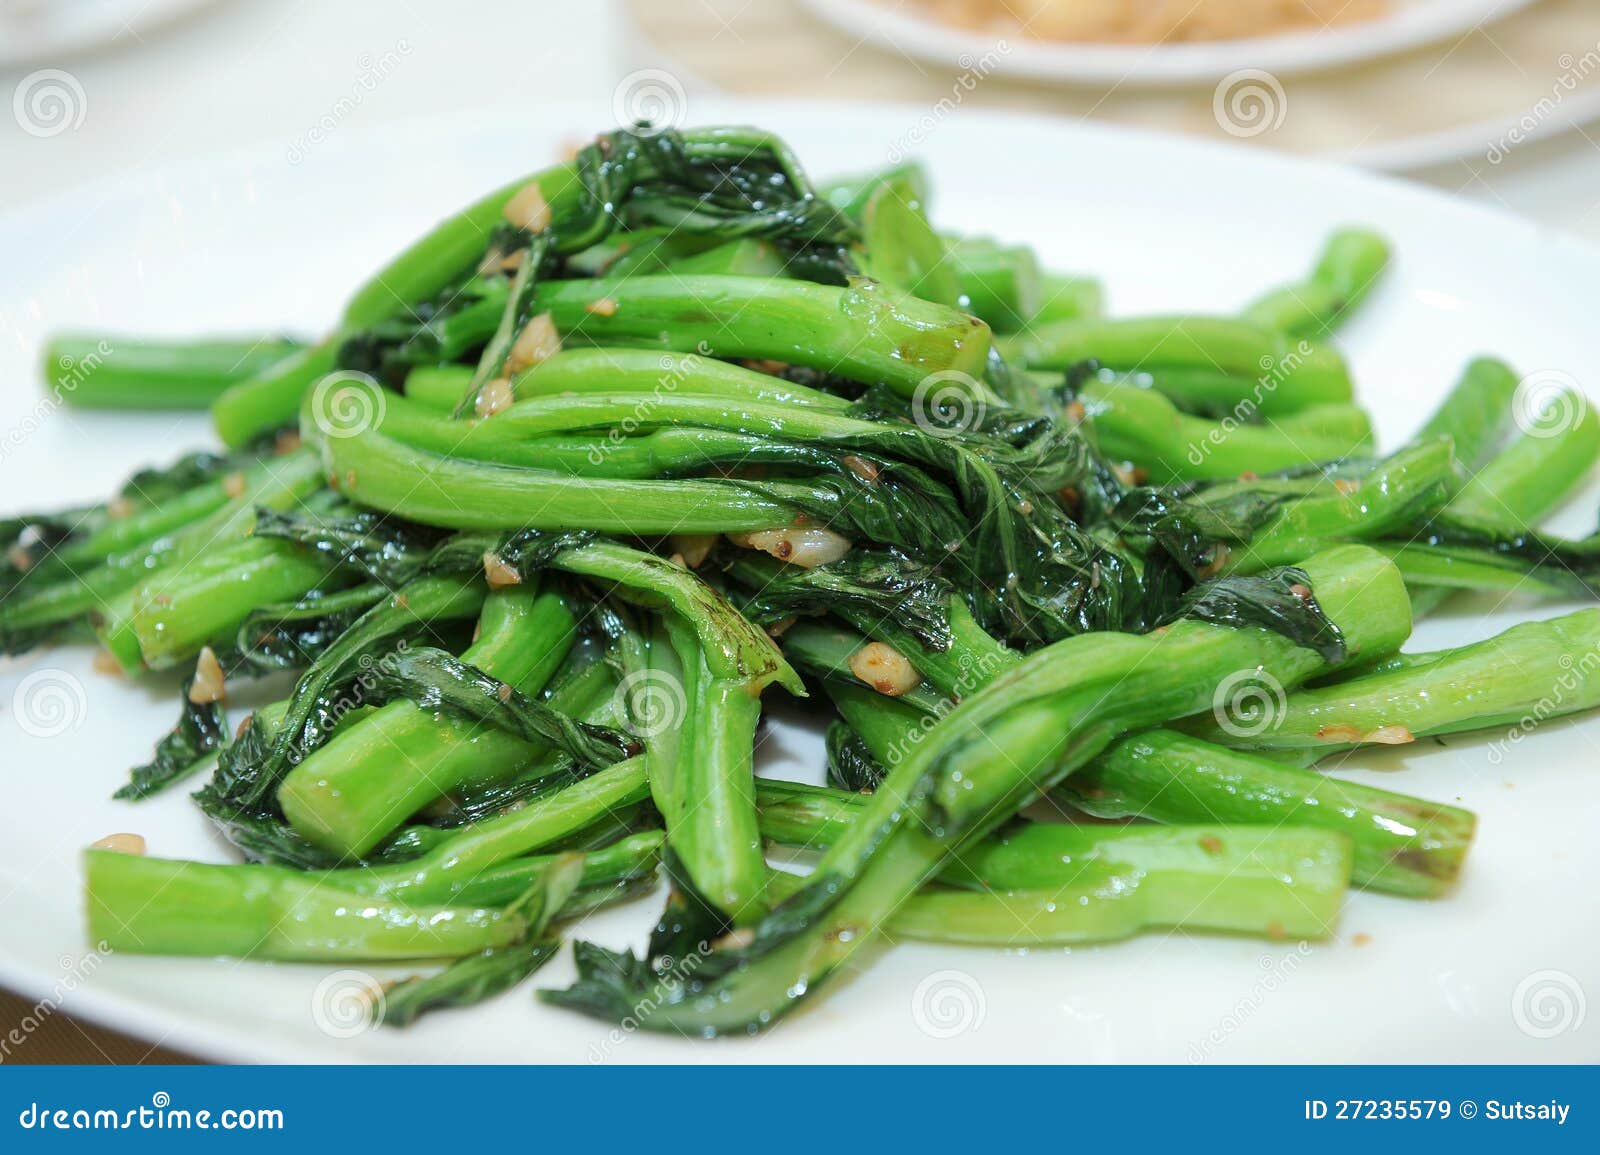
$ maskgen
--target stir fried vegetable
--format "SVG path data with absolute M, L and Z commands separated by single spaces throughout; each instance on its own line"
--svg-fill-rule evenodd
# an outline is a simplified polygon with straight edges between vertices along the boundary
M 577 942 L 578 981 L 545 1001 L 611 1020 L 696 1036 L 759 1030 L 812 999 L 864 948 L 887 936 L 993 946 L 1102 943 L 1159 927 L 1311 939 L 1332 934 L 1349 885 L 1410 899 L 1444 897 L 1468 865 L 1474 814 L 1309 769 L 1316 759 L 1589 709 L 1600 702 L 1600 610 L 1573 612 L 1445 652 L 1402 653 L 1414 619 L 1455 590 L 1587 598 L 1600 580 L 1600 538 L 1558 539 L 1539 528 L 1600 458 L 1600 424 L 1571 396 L 1531 413 L 1511 368 L 1479 359 L 1415 438 L 1380 455 L 1336 333 L 1382 279 L 1389 245 L 1361 228 L 1334 233 L 1310 274 L 1260 296 L 1238 316 L 1107 317 L 1092 278 L 1046 268 L 1027 245 L 936 229 L 926 174 L 913 164 L 816 188 L 783 143 L 760 130 L 617 131 L 463 209 L 377 272 L 323 337 L 146 342 L 77 333 L 50 346 L 51 379 L 67 399 L 87 406 L 210 407 L 226 449 L 141 473 L 104 505 L 5 520 L 0 647 L 17 654 L 87 627 L 127 673 L 184 671 L 179 721 L 117 795 L 132 807 L 209 771 L 192 799 L 247 862 L 214 865 L 90 849 L 83 864 L 91 932 L 119 951 L 301 960 L 414 960 L 425 969 L 383 999 L 386 1024 L 503 995 L 560 950 L 563 924 L 670 884 L 666 911 L 642 956 Z M 827 733 L 827 786 L 757 778 L 764 713 L 780 693 L 801 701 Z M 768 865 L 771 844 L 797 851 L 800 875 Z M 93 357 L 92 388 L 61 375 Z

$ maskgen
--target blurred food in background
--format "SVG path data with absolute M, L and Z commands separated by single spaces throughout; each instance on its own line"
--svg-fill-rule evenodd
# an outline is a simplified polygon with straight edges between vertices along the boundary
M 1390 0 L 910 0 L 912 5 L 936 21 L 965 28 L 1016 34 L 1043 40 L 1097 43 L 1149 43 L 1243 39 L 1359 22 L 1386 14 L 1391 6 Z

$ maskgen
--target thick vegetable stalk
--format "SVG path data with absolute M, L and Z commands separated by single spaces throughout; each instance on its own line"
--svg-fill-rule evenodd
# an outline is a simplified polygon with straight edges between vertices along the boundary
M 949 373 L 954 384 L 968 388 L 976 399 L 995 401 L 981 382 L 990 342 L 989 328 L 975 317 L 864 280 L 843 288 L 780 279 L 670 276 L 631 278 L 620 286 L 585 280 L 546 283 L 538 289 L 536 309 L 549 312 L 563 338 L 606 344 L 640 345 L 725 358 L 770 359 L 842 375 L 867 385 L 882 384 L 909 398 L 932 373 Z
M 695 427 L 697 435 L 715 438 L 718 432 L 784 439 L 793 443 L 831 443 L 845 451 L 866 446 L 885 451 L 901 447 L 914 459 L 916 442 L 927 435 L 915 427 L 863 420 L 823 408 L 695 393 L 687 389 L 669 392 L 568 393 L 560 396 L 545 396 L 518 403 L 485 421 L 464 422 L 408 411 L 407 402 L 395 402 L 381 424 L 382 432 L 423 449 L 483 460 L 534 465 L 538 460 L 533 453 L 547 437 L 575 436 L 587 430 L 588 464 L 598 468 L 614 449 L 625 449 L 630 437 L 610 434 L 618 424 L 631 431 L 678 426 Z M 394 420 L 397 407 L 402 420 Z
M 1385 542 L 1373 543 L 1389 554 L 1414 592 L 1413 602 L 1418 612 L 1431 612 L 1450 594 L 1466 590 L 1527 598 L 1554 599 L 1575 597 L 1588 599 L 1600 592 L 1596 582 L 1598 557 L 1593 549 L 1585 546 L 1582 567 L 1570 570 L 1539 537 L 1513 534 L 1510 540 L 1528 542 L 1535 557 L 1513 555 L 1498 548 L 1503 535 L 1492 529 L 1484 536 L 1489 545 L 1455 545 L 1423 541 L 1400 544 Z M 1435 519 L 1436 529 L 1442 519 Z
M 1231 378 L 1236 384 L 1232 405 L 1250 405 L 1253 414 L 1275 418 L 1313 407 L 1350 403 L 1354 392 L 1344 360 L 1334 349 L 1291 337 L 1278 330 L 1242 320 L 1194 315 L 1119 319 L 1088 319 L 1033 326 L 1024 337 L 1001 343 L 1001 350 L 1027 367 L 1065 371 L 1089 362 L 1120 373 L 1150 373 L 1159 389 L 1165 374 L 1203 373 Z
M 252 538 L 210 550 L 179 568 L 171 567 L 134 587 L 127 600 L 103 610 L 96 625 L 103 643 L 125 670 L 172 668 L 194 657 L 205 645 L 230 640 L 249 615 L 262 607 L 292 602 L 315 590 L 328 590 L 352 583 L 357 575 L 341 571 L 339 561 L 286 542 Z
M 62 551 L 67 563 L 65 571 L 49 572 L 46 565 L 33 566 L 0 604 L 0 639 L 62 624 L 98 611 L 111 616 L 132 613 L 128 592 L 139 582 L 182 567 L 211 548 L 243 541 L 254 525 L 257 507 L 284 508 L 310 497 L 323 483 L 320 463 L 311 451 L 298 451 L 239 471 L 137 512 L 123 521 L 113 522 Z M 119 655 L 137 668 L 137 645 L 130 645 Z
M 1152 827 L 1149 860 L 1135 865 L 1104 861 L 1077 872 L 1071 881 L 1039 889 L 984 893 L 944 890 L 919 893 L 906 900 L 889 918 L 888 933 L 895 937 L 996 947 L 1082 944 L 1114 941 L 1146 931 L 1166 928 L 1256 935 L 1270 939 L 1321 939 L 1332 934 L 1351 874 L 1350 843 L 1325 831 L 1297 828 L 1274 833 L 1258 827 Z
M 945 243 L 929 222 L 924 209 L 926 201 L 913 180 L 891 179 L 872 192 L 861 213 L 861 242 L 855 253 L 856 263 L 866 275 L 890 287 L 924 300 L 952 307 L 961 306 L 961 289 Z
M 659 769 L 652 783 L 678 853 L 718 903 L 748 919 L 760 911 L 764 875 L 752 790 L 753 739 L 763 687 L 777 680 L 797 694 L 804 689 L 769 638 L 687 569 L 657 556 L 604 541 L 547 542 L 536 536 L 502 546 L 488 562 L 501 577 L 533 582 L 537 567 L 546 566 L 611 584 L 621 596 L 671 614 L 672 645 L 655 651 L 657 660 L 676 664 L 645 679 L 645 686 L 665 694 L 666 707 L 691 736 L 672 776 Z M 426 756 L 439 748 L 423 732 L 444 733 L 445 726 L 421 712 L 393 705 L 338 736 L 291 773 L 279 798 L 293 824 L 319 845 L 361 854 L 421 804 L 447 788 L 437 776 L 402 776 L 403 791 L 384 784 L 381 771 L 397 736 Z M 460 757 L 463 775 L 474 764 L 483 777 L 503 776 L 518 759 L 508 746 L 505 758 L 475 758 L 472 746 L 451 735 L 449 758 Z M 528 664 L 536 657 L 521 629 L 504 638 L 486 633 L 478 648 L 519 651 L 513 661 Z M 646 715 L 635 727 L 658 762 L 673 753 Z M 537 752 L 523 745 L 522 761 Z M 652 712 L 657 702 L 634 702 Z M 498 740 L 484 743 L 495 756 Z M 694 703 L 692 717 L 683 699 Z
M 325 583 L 346 584 L 332 561 L 286 543 L 253 538 L 258 509 L 280 509 L 315 500 L 315 457 L 298 452 L 246 487 L 244 494 L 205 519 L 184 528 L 167 541 L 154 543 L 107 563 L 105 576 L 118 578 L 100 585 L 93 573 L 85 583 L 96 597 L 91 617 L 101 642 L 125 672 L 171 667 L 195 655 L 203 645 L 231 637 L 248 615 L 259 607 L 295 599 Z M 131 585 L 122 585 L 121 578 L 141 563 L 154 562 Z
M 1162 729 L 1120 740 L 1057 789 L 1056 797 L 1088 812 L 1108 818 L 1141 817 L 1167 822 L 1286 823 L 1322 827 L 1354 839 L 1356 883 L 1404 895 L 1434 895 L 1446 890 L 1458 875 L 1476 825 L 1471 813 L 1398 793 L 1353 785 Z M 945 661 L 928 663 L 923 650 L 901 639 L 902 650 L 926 672 L 929 682 L 893 699 L 853 684 L 848 658 L 862 645 L 861 636 L 808 625 L 785 634 L 785 651 L 800 667 L 827 680 L 828 692 L 881 768 L 896 766 L 927 737 L 931 726 L 952 708 L 952 700 L 985 683 L 1009 663 L 978 661 L 964 644 L 953 646 Z M 830 843 L 855 811 L 843 812 L 838 798 L 857 799 L 832 790 L 799 796 L 762 797 L 764 832 L 782 842 L 810 836 Z M 1432 660 L 1430 655 L 1403 655 L 1380 662 L 1378 669 L 1407 668 Z M 965 848 L 961 859 L 970 861 L 975 851 Z
M 665 834 L 657 829 L 627 835 L 603 847 L 583 850 L 582 892 L 574 898 L 606 892 L 618 886 L 652 880 L 665 842 Z M 462 881 L 448 890 L 448 901 L 453 904 L 497 906 L 510 902 L 536 884 L 555 863 L 560 854 L 544 854 L 513 857 L 482 870 L 473 878 Z M 363 887 L 358 876 L 371 875 L 371 870 L 337 871 L 342 881 L 348 874 L 355 890 Z M 381 895 L 387 882 L 381 874 L 371 885 Z M 563 846 L 584 836 L 580 830 L 575 837 L 563 840 Z
M 551 868 L 539 885 L 517 905 L 527 925 L 523 941 L 509 946 L 493 946 L 457 961 L 432 974 L 414 976 L 388 987 L 373 1016 L 384 1025 L 404 1027 L 431 1010 L 472 1005 L 519 984 L 555 956 L 561 940 L 546 929 L 568 903 L 579 886 L 583 872 L 583 855 L 563 855 Z
M 736 611 L 720 594 L 682 565 L 662 557 L 605 540 L 594 540 L 561 546 L 540 563 L 563 571 L 614 584 L 619 597 L 656 610 L 671 609 L 696 633 L 706 664 L 717 677 L 739 681 L 750 695 L 756 695 L 775 682 L 797 696 L 804 696 L 804 686 L 770 638 Z M 509 564 L 518 564 L 517 539 L 512 539 L 501 554 Z M 537 555 L 544 545 L 536 535 L 529 550 Z
M 1086 320 L 1103 316 L 1105 307 L 1105 294 L 1101 282 L 1093 277 L 1074 274 L 1047 271 L 1042 273 L 1038 306 L 1030 320 L 1029 325 L 1048 325 L 1060 322 Z
M 89 935 L 117 952 L 242 957 L 295 961 L 453 957 L 521 941 L 529 930 L 526 920 L 514 910 L 382 903 L 354 893 L 311 882 L 313 877 L 288 870 L 263 876 L 259 867 L 244 876 L 239 868 L 91 850 L 85 856 Z
M 370 429 L 354 436 L 328 439 L 321 448 L 330 474 L 340 492 L 358 503 L 429 525 L 472 530 L 589 530 L 639 536 L 691 533 L 750 532 L 793 523 L 800 510 L 741 486 L 713 480 L 626 480 L 586 477 L 470 461 L 414 449 Z
M 421 807 L 472 778 L 501 778 L 539 753 L 537 747 L 508 732 L 421 708 L 407 699 L 389 703 L 367 718 L 345 728 L 294 767 L 278 791 L 278 801 L 289 823 L 314 844 L 342 856 L 362 857 Z M 576 617 L 564 597 L 531 584 L 492 592 L 484 603 L 478 640 L 462 654 L 462 660 L 495 676 L 524 694 L 538 695 L 576 639 Z
M 663 271 L 683 276 L 720 276 L 781 277 L 787 275 L 788 266 L 783 255 L 770 243 L 758 239 L 741 238 L 698 252 L 670 258 L 664 262 Z
M 275 703 L 251 718 L 219 758 L 218 771 L 196 798 L 209 815 L 225 825 L 235 816 L 258 813 L 268 805 L 293 765 L 322 744 L 347 720 L 358 725 L 353 710 L 367 705 L 367 694 L 384 695 L 384 683 L 408 658 L 432 652 L 427 648 L 407 645 L 434 624 L 477 617 L 486 596 L 482 582 L 451 576 L 425 576 L 406 583 L 399 591 L 374 604 L 327 646 L 297 681 L 293 693 L 279 712 Z M 436 705 L 443 704 L 443 691 L 436 685 L 428 685 Z
M 595 850 L 526 856 L 511 847 L 549 846 L 580 834 L 621 797 L 614 782 L 579 785 L 551 799 L 547 812 L 536 822 L 522 812 L 514 840 L 504 824 L 486 824 L 499 852 L 486 854 L 481 830 L 443 831 L 432 850 L 408 863 L 313 872 L 262 864 L 216 865 L 91 850 L 86 853 L 86 890 L 92 934 L 127 952 L 288 959 L 382 959 L 450 957 L 521 941 L 527 933 L 514 909 L 531 895 L 543 893 L 578 859 L 577 885 L 549 915 L 578 915 L 654 873 L 663 839 L 657 831 L 635 834 Z M 456 870 L 450 847 L 472 858 L 472 870 Z M 642 798 L 642 774 L 622 772 Z
M 1241 669 L 1264 671 L 1285 684 L 1295 684 L 1327 668 L 1323 657 L 1276 634 L 1185 620 L 1154 636 L 1098 634 L 1069 639 L 1036 652 L 960 705 L 890 774 L 851 833 L 825 854 L 805 887 L 754 927 L 744 945 L 715 949 L 683 983 L 658 984 L 645 968 L 589 946 L 580 957 L 580 982 L 569 991 L 545 995 L 557 1002 L 614 1018 L 638 1013 L 642 994 L 656 999 L 639 1021 L 645 1027 L 698 1033 L 756 1029 L 780 1016 L 817 988 L 964 845 L 988 832 L 1123 733 L 1206 709 L 1224 678 Z M 1342 547 L 1309 560 L 1303 568 L 1321 608 L 1342 632 L 1349 656 L 1392 652 L 1410 632 L 1409 608 L 1399 576 L 1387 561 L 1364 547 Z M 1131 677 L 1137 679 L 1138 693 L 1125 692 Z
M 1044 284 L 1036 256 L 1029 247 L 1017 245 L 1006 245 L 983 238 L 947 238 L 948 261 L 957 283 L 961 307 L 983 320 L 997 333 L 1010 333 L 1023 329 L 1036 317 L 1044 291 Z
M 1357 479 L 1335 479 L 1320 486 L 1316 492 L 1284 504 L 1243 543 L 1221 547 L 1225 552 L 1216 564 L 1220 572 L 1255 572 L 1276 565 L 1289 564 L 1333 540 L 1373 540 L 1417 522 L 1444 503 L 1456 470 L 1451 442 L 1439 440 L 1415 445 L 1397 453 Z
M 1427 533 L 1390 549 L 1413 591 L 1414 612 L 1420 615 L 1433 611 L 1458 589 L 1477 589 L 1556 597 L 1568 592 L 1588 593 L 1584 582 L 1546 566 L 1546 551 L 1534 551 L 1531 561 L 1498 556 L 1495 550 L 1439 542 L 1436 531 L 1462 522 L 1476 534 L 1511 541 L 1529 533 L 1584 483 L 1600 456 L 1600 424 L 1582 398 L 1568 392 L 1545 398 L 1546 409 L 1520 417 L 1535 424 L 1498 454 L 1491 454 L 1497 435 L 1510 419 L 1519 383 L 1511 368 L 1490 358 L 1473 361 L 1457 386 L 1424 428 L 1424 433 L 1445 433 L 1456 441 L 1458 458 L 1468 467 L 1468 477 Z
M 664 478 L 709 471 L 732 461 L 743 465 L 792 462 L 807 457 L 805 448 L 743 434 L 693 428 L 660 428 L 630 436 L 620 430 L 637 420 L 633 415 L 651 412 L 655 407 L 651 392 L 630 393 L 624 409 L 613 415 L 620 427 L 529 438 L 507 436 L 505 428 L 493 428 L 503 414 L 488 422 L 454 419 L 429 399 L 389 396 L 376 429 L 381 435 L 409 448 L 441 457 L 529 468 L 544 474 L 589 480 L 611 479 L 640 480 Z
M 1335 460 L 1369 449 L 1372 442 L 1371 422 L 1363 410 L 1349 404 L 1335 404 L 1300 410 L 1266 424 L 1222 423 L 1183 414 L 1161 393 L 1129 384 L 1098 382 L 1088 384 L 1080 394 L 1089 426 L 1103 455 L 1115 461 L 1127 461 L 1142 469 L 1154 483 L 1232 479 L 1244 475 L 1298 469 Z
M 1531 413 L 1523 418 L 1535 424 L 1488 461 L 1469 478 L 1447 507 L 1448 514 L 1474 521 L 1500 524 L 1519 532 L 1533 528 L 1588 478 L 1600 456 L 1600 418 L 1593 413 L 1591 403 L 1569 391 L 1563 399 L 1554 399 L 1546 411 L 1550 417 Z M 1552 423 L 1548 428 L 1540 424 L 1547 420 Z
M 654 695 L 638 721 L 647 734 L 652 795 L 667 824 L 668 842 L 701 893 L 740 926 L 754 922 L 766 911 L 765 870 L 754 795 L 753 750 L 761 703 L 740 678 L 715 674 L 690 624 L 672 614 L 651 641 L 651 673 L 640 685 Z M 656 745 L 675 747 L 657 754 Z M 659 734 L 649 732 L 671 720 Z
M 308 872 L 267 865 L 216 865 L 91 850 L 85 853 L 87 902 L 91 936 L 129 953 L 226 956 L 253 959 L 375 961 L 455 957 L 516 946 L 540 935 L 553 918 L 580 915 L 617 896 L 653 873 L 662 840 L 658 833 L 637 834 L 594 852 L 512 857 L 497 865 L 480 857 L 476 874 L 437 879 L 426 867 L 437 862 L 453 865 L 441 851 L 468 838 L 464 832 L 444 839 L 434 852 L 404 866 Z M 604 805 L 592 789 L 587 798 L 542 826 L 546 843 L 580 830 Z
M 1450 393 L 1414 438 L 1417 443 L 1448 437 L 1454 446 L 1457 459 L 1470 474 L 1476 473 L 1490 457 L 1512 415 L 1512 404 L 1519 382 L 1517 375 L 1505 362 L 1492 358 L 1477 358 L 1468 364 Z
M 1395 792 L 1344 782 L 1162 728 L 1117 741 L 1056 789 L 1054 798 L 1105 819 L 1139 817 L 1167 823 L 1205 822 L 1319 827 L 1354 840 L 1354 882 L 1366 887 L 1409 896 L 1431 896 L 1446 892 L 1458 877 L 1477 822 L 1470 812 Z M 950 709 L 947 699 L 928 703 L 913 694 L 894 701 L 837 680 L 840 671 L 829 672 L 828 691 L 881 767 L 893 767 L 926 738 L 931 723 Z M 1382 665 L 1411 664 L 1416 658 L 1400 655 Z M 975 851 L 963 850 L 962 861 L 971 862 Z
M 407 861 L 340 873 L 363 874 L 368 880 L 359 884 L 363 892 L 411 904 L 453 902 L 456 895 L 487 885 L 494 870 L 541 849 L 552 847 L 615 813 L 649 798 L 643 758 L 635 757 L 610 766 L 527 805 L 465 827 L 417 857 Z
M 1549 718 L 1593 708 L 1600 700 L 1600 609 L 1589 609 L 1543 621 L 1520 624 L 1484 641 L 1431 655 L 1413 656 L 1393 669 L 1289 694 L 1245 727 L 1208 716 L 1184 725 L 1183 729 L 1210 742 L 1242 748 L 1300 750 L 1319 754 L 1363 744 L 1405 745 L 1419 737 L 1500 726 L 1527 728 Z
M 1322 937 L 1335 922 L 1351 871 L 1351 841 L 1345 834 L 1296 826 L 1150 825 L 1113 826 L 1031 822 L 1014 824 L 964 849 L 939 875 L 938 882 L 975 893 L 924 891 L 907 902 L 890 920 L 890 935 L 1002 946 L 1106 941 L 1161 926 L 1293 937 Z M 808 849 L 824 849 L 842 836 L 870 802 L 865 796 L 840 790 L 766 781 L 757 784 L 762 831 L 770 839 Z
M 770 639 L 690 571 L 655 556 L 604 541 L 560 551 L 549 564 L 576 574 L 617 583 L 624 596 L 670 612 L 664 630 L 651 637 L 649 669 L 641 684 L 653 695 L 637 720 L 647 746 L 653 796 L 666 819 L 670 843 L 707 897 L 734 918 L 746 922 L 764 911 L 764 873 L 753 793 L 753 746 L 762 690 L 775 680 L 797 695 L 804 688 Z
M 598 347 L 566 349 L 510 378 L 516 400 L 581 393 L 638 393 L 659 397 L 680 392 L 743 401 L 814 407 L 839 412 L 850 406 L 844 398 L 727 362 L 691 353 L 666 353 L 637 349 Z M 415 370 L 406 378 L 405 395 L 435 410 L 452 411 L 466 393 L 472 370 L 461 365 Z
M 1365 228 L 1342 228 L 1329 236 L 1316 264 L 1304 281 L 1271 291 L 1248 306 L 1241 314 L 1246 320 L 1297 337 L 1322 338 L 1336 328 L 1355 307 L 1359 305 L 1381 279 L 1390 257 L 1389 245 L 1382 236 Z
M 859 220 L 872 196 L 887 185 L 898 184 L 910 190 L 921 204 L 928 203 L 931 187 L 931 179 L 923 164 L 913 160 L 862 173 L 856 173 L 822 182 L 817 186 L 816 195 L 829 202 L 841 212 L 853 219 Z
M 1449 892 L 1458 877 L 1476 830 L 1476 817 L 1467 810 L 1317 774 L 1168 730 L 1156 730 L 1120 741 L 1056 789 L 1055 797 L 1077 809 L 1104 818 L 1145 818 L 1165 823 L 1217 822 L 1328 830 L 1353 839 L 1353 882 L 1360 887 L 1411 897 L 1435 897 Z
M 98 334 L 58 334 L 45 345 L 44 375 L 67 404 L 86 409 L 186 410 L 207 408 L 227 387 L 262 372 L 304 349 L 301 343 L 277 336 L 179 341 L 166 341 Z

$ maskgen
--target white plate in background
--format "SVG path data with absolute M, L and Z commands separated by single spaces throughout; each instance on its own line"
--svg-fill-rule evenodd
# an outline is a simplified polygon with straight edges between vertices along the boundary
M 93 672 L 88 650 L 63 647 L 0 663 L 0 983 L 61 1010 L 213 1058 L 296 1061 L 973 1062 L 1083 1061 L 1550 1062 L 1600 1058 L 1600 1026 L 1570 1012 L 1600 990 L 1600 929 L 1582 897 L 1600 870 L 1600 777 L 1594 773 L 1600 718 L 1543 725 L 1496 762 L 1484 742 L 1458 738 L 1364 758 L 1359 779 L 1475 809 L 1482 828 L 1457 894 L 1428 904 L 1366 894 L 1351 896 L 1337 939 L 1309 946 L 1173 934 L 1092 948 L 1008 953 L 921 944 L 877 951 L 766 1037 L 710 1043 L 614 1033 L 609 1025 L 534 1003 L 529 985 L 565 986 L 572 972 L 565 953 L 531 983 L 471 1011 L 433 1016 L 409 1031 L 345 1033 L 317 999 L 332 967 L 93 955 L 82 926 L 78 850 L 111 831 L 141 832 L 155 855 L 225 860 L 228 851 L 180 791 L 135 806 L 108 797 L 173 719 L 174 686 L 144 687 Z M 964 110 L 930 125 L 925 108 L 696 102 L 697 122 L 748 121 L 780 131 L 817 174 L 871 168 L 912 143 L 933 172 L 938 223 L 1033 242 L 1050 265 L 1102 275 L 1115 311 L 1232 310 L 1267 286 L 1301 274 L 1331 227 L 1366 221 L 1392 236 L 1399 256 L 1387 281 L 1345 333 L 1353 370 L 1386 446 L 1405 438 L 1475 353 L 1498 352 L 1527 372 L 1564 373 L 1594 388 L 1600 348 L 1592 311 L 1600 254 L 1525 222 L 1371 175 L 1231 147 Z M 332 321 L 347 291 L 425 226 L 484 189 L 557 158 L 566 141 L 610 123 L 610 109 L 541 106 L 536 115 L 424 121 L 339 137 L 294 167 L 281 146 L 172 167 L 80 190 L 0 219 L 0 504 L 4 512 L 101 496 L 136 466 L 209 443 L 203 418 L 75 413 L 41 404 L 35 381 L 39 343 L 50 330 L 85 327 L 149 333 L 315 329 Z M 1470 641 L 1559 606 L 1429 620 L 1415 641 L 1423 649 Z M 780 725 L 763 752 L 767 770 L 818 777 L 822 750 L 816 733 Z M 641 942 L 657 911 L 647 901 L 597 915 L 577 933 L 611 945 Z M 66 713 L 48 727 L 19 725 L 19 689 L 54 684 Z M 1593 491 L 1575 504 L 1566 529 L 1592 529 Z M 1569 1010 L 1550 1031 L 1549 1007 Z
M 995 74 L 1066 84 L 1155 86 L 1210 83 L 1241 70 L 1263 70 L 1280 76 L 1359 63 L 1460 35 L 1503 18 L 1531 4 L 1535 0 L 1392 0 L 1393 12 L 1373 20 L 1243 40 L 1178 42 L 1144 45 L 1071 43 L 1033 39 L 1008 31 L 977 31 L 934 21 L 923 11 L 892 0 L 801 0 L 816 15 L 862 40 L 931 62 L 970 70 L 980 60 Z M 997 40 L 1005 41 L 1005 52 L 996 52 Z
M 140 35 L 214 0 L 0 0 L 0 68 L 58 62 L 64 56 L 113 44 L 126 46 L 139 44 Z

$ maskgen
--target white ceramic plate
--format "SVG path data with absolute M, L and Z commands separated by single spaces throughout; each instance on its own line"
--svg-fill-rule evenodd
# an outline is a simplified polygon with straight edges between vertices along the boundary
M 1212 82 L 1242 70 L 1264 70 L 1278 76 L 1353 64 L 1464 34 L 1527 7 L 1534 0 L 1394 0 L 1392 14 L 1379 19 L 1329 28 L 1234 41 L 1167 43 L 1155 45 L 1076 44 L 1044 41 L 1002 32 L 979 32 L 943 24 L 892 0 L 802 0 L 814 13 L 855 37 L 917 58 L 970 70 L 983 61 L 983 71 L 1066 84 L 1158 86 Z M 997 38 L 1004 38 L 1005 51 L 997 51 Z
M 140 35 L 211 0 L 0 0 L 0 67 L 57 61 L 63 56 L 111 44 L 137 44 Z
M 209 1056 L 238 1059 L 378 1061 L 1245 1061 L 1550 1061 L 1600 1057 L 1598 1028 L 1534 1017 L 1600 989 L 1600 931 L 1583 897 L 1600 870 L 1600 780 L 1593 771 L 1600 720 L 1548 724 L 1495 761 L 1482 743 L 1458 739 L 1364 760 L 1361 778 L 1476 809 L 1483 831 L 1458 894 L 1430 904 L 1353 895 L 1336 940 L 1307 947 L 1173 934 L 1091 949 L 1007 954 L 912 944 L 887 950 L 762 1039 L 711 1044 L 613 1032 L 607 1025 L 535 1004 L 526 986 L 472 1012 L 438 1016 L 407 1032 L 342 1033 L 316 999 L 329 967 L 90 955 L 81 924 L 77 851 L 110 831 L 139 831 L 158 855 L 226 859 L 226 850 L 180 793 L 137 806 L 107 799 L 171 719 L 173 687 L 146 688 L 93 673 L 87 651 L 63 648 L 0 663 L 0 982 L 78 1014 Z M 1262 287 L 1299 273 L 1333 225 L 1371 221 L 1397 241 L 1394 273 L 1347 333 L 1353 367 L 1388 445 L 1406 437 L 1472 354 L 1493 350 L 1530 372 L 1595 374 L 1600 347 L 1591 312 L 1600 256 L 1528 224 L 1372 176 L 1235 149 L 1017 117 L 956 115 L 926 131 L 922 108 L 836 108 L 744 102 L 696 107 L 696 119 L 752 121 L 782 132 L 818 173 L 874 167 L 912 130 L 935 176 L 940 223 L 1032 241 L 1052 265 L 1102 274 L 1116 311 L 1233 309 Z M 207 443 L 204 419 L 73 414 L 40 403 L 34 382 L 39 341 L 50 330 L 88 326 L 142 332 L 315 328 L 330 322 L 350 286 L 423 227 L 481 189 L 550 160 L 571 137 L 607 124 L 609 110 L 548 107 L 534 117 L 406 124 L 374 137 L 342 136 L 294 168 L 281 148 L 200 162 L 72 193 L 0 221 L 0 444 L 4 510 L 95 498 L 137 465 Z M 767 772 L 816 777 L 822 760 L 816 735 L 782 725 L 764 750 Z M 1544 606 L 1440 618 L 1418 632 L 1427 648 L 1483 637 Z M 641 903 L 597 917 L 579 933 L 613 945 L 641 941 L 655 910 Z M 64 712 L 45 725 L 38 692 L 54 685 Z M 571 966 L 563 955 L 537 981 L 564 986 Z

